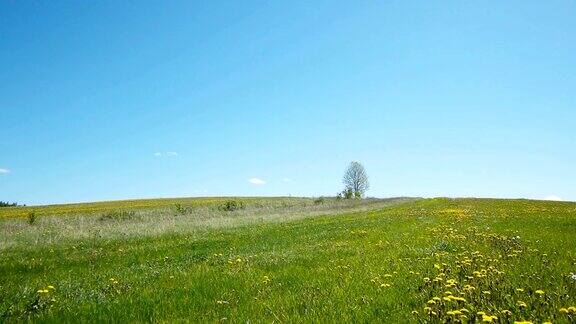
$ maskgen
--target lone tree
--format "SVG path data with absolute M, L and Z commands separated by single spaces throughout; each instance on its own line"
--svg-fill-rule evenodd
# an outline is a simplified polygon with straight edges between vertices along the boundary
M 351 199 L 352 194 L 357 198 L 363 197 L 365 193 L 369 188 L 369 183 L 367 174 L 363 166 L 358 162 L 351 162 L 348 167 L 344 175 L 343 180 L 345 187 L 344 193 L 346 198 L 350 197 Z

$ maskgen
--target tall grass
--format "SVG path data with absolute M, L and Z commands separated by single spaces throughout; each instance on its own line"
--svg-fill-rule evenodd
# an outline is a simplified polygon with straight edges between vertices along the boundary
M 279 199 L 251 200 L 241 209 L 228 210 L 219 206 L 230 199 L 219 200 L 210 205 L 169 206 L 165 207 L 132 211 L 120 210 L 108 211 L 102 214 L 79 214 L 75 215 L 67 213 L 65 218 L 59 215 L 45 216 L 38 220 L 34 228 L 27 228 L 25 219 L 17 218 L 0 219 L 0 250 L 21 244 L 31 248 L 35 245 L 58 244 L 66 241 L 89 240 L 108 240 L 155 236 L 165 234 L 182 234 L 221 228 L 229 228 L 267 222 L 282 222 L 328 214 L 334 215 L 347 212 L 379 208 L 392 204 L 409 200 L 410 198 L 352 200 L 326 199 L 326 203 L 319 205 L 312 199 L 302 198 L 289 200 Z

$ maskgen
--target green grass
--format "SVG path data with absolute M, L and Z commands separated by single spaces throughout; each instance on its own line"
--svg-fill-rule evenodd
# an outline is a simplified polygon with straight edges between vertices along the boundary
M 178 204 L 190 207 L 205 207 L 216 206 L 232 198 L 224 197 L 203 197 L 201 198 L 172 198 L 150 199 L 124 200 L 68 204 L 46 205 L 45 206 L 5 207 L 0 208 L 0 218 L 11 218 L 24 217 L 30 212 L 34 212 L 41 215 L 70 215 L 87 214 L 104 213 L 114 211 L 153 210 L 173 207 Z M 277 197 L 271 198 L 243 197 L 235 197 L 231 199 L 239 200 L 248 203 L 265 205 L 283 202 L 289 204 L 312 200 L 308 198 Z
M 564 322 L 574 321 L 576 301 L 576 239 L 576 204 L 520 200 L 452 199 L 339 202 L 331 200 L 319 206 L 311 200 L 298 201 L 294 204 L 250 205 L 243 211 L 230 213 L 198 207 L 199 212 L 182 215 L 167 210 L 150 212 L 139 211 L 133 219 L 98 220 L 97 216 L 42 217 L 36 225 L 27 225 L 25 219 L 7 218 L 0 222 L 0 321 L 81 322 L 187 321 L 200 322 L 408 322 L 481 321 L 482 317 L 497 316 L 494 320 L 504 323 L 520 320 Z M 448 312 L 458 310 L 461 315 Z

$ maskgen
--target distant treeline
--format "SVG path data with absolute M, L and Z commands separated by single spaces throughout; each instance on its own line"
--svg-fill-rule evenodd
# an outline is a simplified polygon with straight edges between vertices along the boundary
M 0 202 L 0 207 L 14 207 L 19 206 L 18 204 L 14 202 L 14 203 L 7 202 L 1 201 Z M 25 206 L 24 204 L 23 206 Z

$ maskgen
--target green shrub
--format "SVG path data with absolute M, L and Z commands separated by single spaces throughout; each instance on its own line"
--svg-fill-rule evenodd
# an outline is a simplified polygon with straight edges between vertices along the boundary
M 36 222 L 37 218 L 36 213 L 32 211 L 27 214 L 27 221 L 29 225 L 33 225 Z
M 315 206 L 316 205 L 323 204 L 325 202 L 325 198 L 323 197 L 318 197 L 320 198 L 316 198 L 314 201 Z
M 245 208 L 245 203 L 239 200 L 227 200 L 218 206 L 218 209 L 222 211 L 233 211 L 243 209 Z
M 99 220 L 103 221 L 112 220 L 128 220 L 133 219 L 136 215 L 137 214 L 133 211 L 112 211 L 104 214 L 100 216 Z
M 174 207 L 177 213 L 182 214 L 186 214 L 188 210 L 189 209 L 183 206 L 181 206 L 183 205 L 178 203 L 174 205 Z
M 345 199 L 352 199 L 354 197 L 354 193 L 352 189 L 348 188 L 344 190 L 342 194 Z
M 6 202 L 2 201 L 0 201 L 0 207 L 15 207 L 19 205 L 16 203 L 11 203 L 7 201 Z

